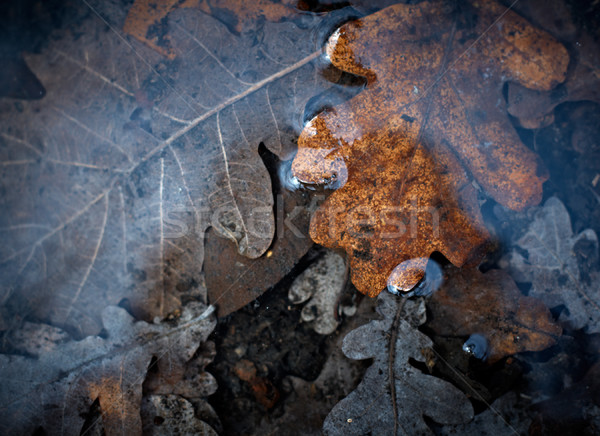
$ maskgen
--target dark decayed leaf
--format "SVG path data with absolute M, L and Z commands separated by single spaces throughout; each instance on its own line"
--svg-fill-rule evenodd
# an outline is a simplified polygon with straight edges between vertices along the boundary
M 308 228 L 311 210 L 309 197 L 305 192 L 284 190 L 277 198 L 277 203 L 275 208 L 276 234 L 272 244 L 266 254 L 254 260 L 239 254 L 235 242 L 222 238 L 215 230 L 210 229 L 206 232 L 205 245 L 206 255 L 204 261 L 204 269 L 209 301 L 217 306 L 218 316 L 222 317 L 241 308 L 258 297 L 267 289 L 282 279 L 292 268 L 297 261 L 304 256 L 313 244 L 308 234 Z
M 105 335 L 101 336 L 90 336 L 80 341 L 69 341 L 59 344 L 36 357 L 13 355 L 0 355 L 1 380 L 0 407 L 0 433 L 5 434 L 31 434 L 39 428 L 52 435 L 79 435 L 82 429 L 87 415 L 94 401 L 98 399 L 101 412 L 102 424 L 107 435 L 126 434 L 141 434 L 142 426 L 140 411 L 142 396 L 142 385 L 153 357 L 158 359 L 156 363 L 159 373 L 169 374 L 184 366 L 217 325 L 212 306 L 207 307 L 199 303 L 189 303 L 176 322 L 163 322 L 159 324 L 149 324 L 143 321 L 136 322 L 124 309 L 110 306 L 103 310 L 102 317 Z M 216 389 L 216 383 L 213 377 L 205 373 L 194 388 L 205 395 L 211 395 Z
M 531 418 L 527 414 L 524 409 L 528 405 L 526 401 L 521 398 L 516 394 L 511 392 L 499 398 L 491 404 L 490 408 L 476 416 L 470 423 L 453 426 L 445 426 L 440 429 L 438 434 L 442 436 L 506 436 L 525 435 L 531 422 Z
M 528 434 L 532 436 L 540 436 L 552 434 L 597 435 L 600 431 L 600 364 L 597 362 L 588 369 L 584 377 L 555 396 L 547 400 L 534 404 L 534 410 L 538 412 L 533 421 Z
M 596 272 L 592 273 L 583 281 L 579 264 L 582 259 L 577 255 L 578 249 L 585 249 L 584 253 L 591 254 L 594 259 L 598 259 L 598 241 L 596 233 L 592 229 L 587 229 L 576 235 L 573 234 L 569 214 L 562 202 L 557 197 L 551 197 L 543 206 L 536 209 L 533 221 L 524 235 L 515 242 L 513 250 L 501 261 L 501 265 L 507 268 L 517 282 L 532 283 L 528 295 L 543 301 L 550 309 L 564 305 L 568 313 L 562 312 L 559 319 L 575 329 L 585 328 L 588 333 L 600 332 L 600 289 Z M 585 270 L 586 275 L 590 272 Z
M 473 416 L 472 406 L 462 392 L 448 382 L 424 373 L 411 364 L 411 360 L 426 362 L 424 351 L 433 345 L 430 339 L 417 329 L 425 320 L 425 306 L 422 300 L 408 300 L 384 292 L 379 295 L 378 311 L 384 319 L 373 321 L 354 330 L 345 337 L 343 343 L 343 354 L 353 359 L 373 359 L 373 364 L 369 367 L 357 389 L 335 406 L 325 420 L 323 429 L 326 435 L 347 435 L 382 434 L 397 435 L 406 434 L 417 435 L 432 434 L 425 421 L 425 416 L 441 424 L 458 424 L 470 421 Z
M 432 313 L 432 319 L 428 324 L 437 334 L 448 336 L 468 336 L 475 334 L 483 336 L 488 344 L 488 361 L 492 363 L 504 357 L 523 351 L 540 351 L 555 344 L 562 331 L 561 327 L 553 322 L 550 312 L 543 302 L 535 298 L 523 296 L 508 273 L 501 270 L 491 270 L 483 274 L 476 269 L 459 269 L 450 267 L 445 270 L 443 286 L 436 291 L 428 302 L 428 307 Z
M 525 18 L 534 25 L 546 31 L 560 41 L 572 41 L 577 33 L 577 27 L 573 19 L 570 5 L 562 0 L 530 0 L 526 2 L 520 1 L 511 5 L 513 10 Z

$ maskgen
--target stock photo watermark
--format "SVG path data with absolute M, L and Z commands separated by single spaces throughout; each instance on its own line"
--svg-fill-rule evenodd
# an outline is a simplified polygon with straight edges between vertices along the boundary
M 286 211 L 283 196 L 277 196 L 274 206 L 258 206 L 243 213 L 232 204 L 215 207 L 192 208 L 178 207 L 166 208 L 163 218 L 164 234 L 165 239 L 177 239 L 192 235 L 202 235 L 205 229 L 210 226 L 219 232 L 236 240 L 246 237 L 254 239 L 284 239 L 289 231 L 293 237 L 301 239 L 309 237 L 300 228 L 299 220 L 302 215 L 307 215 L 322 226 L 326 226 L 329 236 L 343 235 L 353 238 L 402 239 L 408 238 L 415 239 L 425 230 L 430 238 L 440 238 L 440 208 L 419 205 L 418 199 L 413 199 L 407 204 L 400 206 L 385 205 L 377 207 L 362 205 L 349 209 L 345 208 L 320 207 L 326 197 L 322 195 L 315 195 L 308 206 L 294 206 L 291 211 Z

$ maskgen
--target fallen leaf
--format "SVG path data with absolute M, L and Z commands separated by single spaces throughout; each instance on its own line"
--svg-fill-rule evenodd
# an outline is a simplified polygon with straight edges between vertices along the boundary
M 518 2 L 512 5 L 513 9 L 535 26 L 544 30 L 560 41 L 572 41 L 576 38 L 578 31 L 575 21 L 572 15 L 572 8 L 566 2 L 559 0 L 530 0 L 526 2 Z
M 266 378 L 257 375 L 257 369 L 253 362 L 243 358 L 242 360 L 238 361 L 233 370 L 238 377 L 249 384 L 257 401 L 267 410 L 272 409 L 279 399 L 280 394 L 276 387 Z
M 276 197 L 275 214 L 276 234 L 266 254 L 256 259 L 250 259 L 239 254 L 235 243 L 220 236 L 212 229 L 206 231 L 204 268 L 209 301 L 217 306 L 218 316 L 222 317 L 237 310 L 257 298 L 266 290 L 281 280 L 308 251 L 314 245 L 308 234 L 308 229 L 311 212 L 315 206 L 311 206 L 313 200 L 305 192 L 297 190 L 293 192 L 282 188 Z
M 288 299 L 295 304 L 306 303 L 302 309 L 301 316 L 302 321 L 309 323 L 317 333 L 325 335 L 333 333 L 341 322 L 341 315 L 351 316 L 357 308 L 353 306 L 342 306 L 342 296 L 346 288 L 348 273 L 344 258 L 333 252 L 326 252 L 323 256 L 312 264 L 295 279 L 288 291 Z
M 368 368 L 362 381 L 354 391 L 334 407 L 325 420 L 323 430 L 326 435 L 402 434 L 433 434 L 425 421 L 425 416 L 441 424 L 456 424 L 468 422 L 473 418 L 472 406 L 463 393 L 449 383 L 438 378 L 424 374 L 409 361 L 426 362 L 422 350 L 432 347 L 432 343 L 427 336 L 418 331 L 418 326 L 425 321 L 425 306 L 422 300 L 415 301 L 401 298 L 387 293 L 380 293 L 378 311 L 384 319 L 372 321 L 350 332 L 344 339 L 342 348 L 345 355 L 354 360 L 373 358 L 373 364 Z
M 491 1 L 480 1 L 451 6 L 444 2 L 424 2 L 414 5 L 399 4 L 344 26 L 329 39 L 326 50 L 333 64 L 341 69 L 367 78 L 367 89 L 348 102 L 316 117 L 305 128 L 299 140 L 299 151 L 293 163 L 294 174 L 304 183 L 325 183 L 340 188 L 331 195 L 312 219 L 310 233 L 314 241 L 328 247 L 344 249 L 348 253 L 354 285 L 362 292 L 374 297 L 383 289 L 393 271 L 392 285 L 401 290 L 408 291 L 421 280 L 427 259 L 432 252 L 439 251 L 457 266 L 478 262 L 488 236 L 480 215 L 476 186 L 480 186 L 499 203 L 517 210 L 539 203 L 546 176 L 535 154 L 523 145 L 505 113 L 502 94 L 503 84 L 511 80 L 535 89 L 551 89 L 564 79 L 569 57 L 564 47 L 547 34 L 534 28 L 516 14 Z
M 569 214 L 561 201 L 555 197 L 551 197 L 544 205 L 535 210 L 534 217 L 526 233 L 515 242 L 512 251 L 500 261 L 500 265 L 509 271 L 517 282 L 532 283 L 528 295 L 544 302 L 550 309 L 564 305 L 568 313 L 562 312 L 558 319 L 577 329 L 585 328 L 588 333 L 600 332 L 600 290 L 598 286 L 597 273 L 591 272 L 587 282 L 583 280 L 579 264 L 582 260 L 576 254 L 578 245 L 584 246 L 594 254 L 594 259 L 598 258 L 598 241 L 596 233 L 592 229 L 587 229 L 576 235 L 573 234 Z
M 519 119 L 520 124 L 526 128 L 533 129 L 543 127 L 552 123 L 554 119 L 553 112 L 557 105 L 570 101 L 589 100 L 600 104 L 600 48 L 594 36 L 584 33 L 578 37 L 573 45 L 574 55 L 574 65 L 571 65 L 565 83 L 550 92 L 544 92 L 528 89 L 516 83 L 509 84 L 508 91 L 508 110 L 510 114 Z
M 144 395 L 173 395 L 185 397 L 186 399 L 195 403 L 203 403 L 206 397 L 214 393 L 215 386 L 213 376 L 204 370 L 213 360 L 216 354 L 214 343 L 210 341 L 205 341 L 195 353 L 195 356 L 184 365 L 172 365 L 168 371 L 150 371 L 145 378 L 143 385 Z
M 483 435 L 506 436 L 523 435 L 527 434 L 531 419 L 525 411 L 525 409 L 529 404 L 512 391 L 495 400 L 484 412 L 477 415 L 470 423 L 453 426 L 446 426 L 439 429 L 439 435 L 446 436 L 454 435 L 467 436 L 479 436 Z
M 141 410 L 144 423 L 143 435 L 152 435 L 169 436 L 188 435 L 217 436 L 218 434 L 210 425 L 196 417 L 193 405 L 183 397 L 172 395 L 151 395 L 144 398 Z
M 310 250 L 314 245 L 309 235 L 309 226 L 310 218 L 320 203 L 324 201 L 329 192 L 315 193 L 300 189 L 300 184 L 291 172 L 292 159 L 282 160 L 260 147 L 259 152 L 267 167 L 272 169 L 278 175 L 272 178 L 273 193 L 275 200 L 274 210 L 275 220 L 275 235 L 272 243 L 267 252 L 259 258 L 251 259 L 240 254 L 234 241 L 224 239 L 212 228 L 206 231 L 204 244 L 206 255 L 204 261 L 204 272 L 208 293 L 208 301 L 217 307 L 218 316 L 223 317 L 243 307 L 254 300 L 289 274 L 299 261 L 312 257 Z M 305 112 L 310 112 L 313 108 L 336 101 L 345 101 L 357 93 L 360 87 L 350 86 L 336 87 L 329 89 L 308 103 Z
M 282 399 L 283 411 L 281 415 L 262 422 L 255 432 L 257 434 L 300 434 L 308 436 L 319 436 L 323 434 L 322 428 L 324 419 L 335 404 L 351 393 L 359 383 L 367 366 L 366 362 L 347 359 L 342 352 L 342 342 L 347 333 L 372 319 L 376 301 L 372 299 L 361 299 L 356 315 L 344 322 L 335 336 L 333 341 L 326 343 L 326 351 L 327 359 L 317 377 L 306 380 L 300 377 L 289 375 L 284 378 L 281 384 L 286 395 Z
M 539 436 L 551 434 L 597 434 L 600 429 L 599 423 L 600 415 L 600 395 L 599 397 L 600 364 L 596 362 L 587 372 L 584 377 L 552 398 L 535 404 L 534 409 L 537 413 L 527 433 L 532 436 Z
M 141 434 L 142 426 L 140 415 L 142 396 L 142 386 L 153 357 L 157 358 L 156 365 L 159 372 L 168 373 L 178 367 L 184 366 L 194 355 L 199 345 L 205 341 L 216 325 L 213 308 L 197 303 L 189 303 L 185 308 L 181 317 L 175 322 L 151 324 L 141 321 L 136 322 L 124 309 L 108 306 L 102 313 L 105 332 L 104 336 L 90 336 L 80 341 L 69 341 L 61 344 L 35 358 L 16 355 L 0 355 L 3 388 L 0 394 L 0 431 L 4 434 L 32 434 L 41 428 L 48 434 L 78 435 L 82 430 L 86 416 L 95 400 L 99 400 L 103 427 L 107 435 L 124 434 Z M 210 394 L 216 390 L 215 379 L 206 374 L 203 389 Z
M 554 345 L 562 332 L 562 328 L 553 322 L 549 309 L 539 299 L 523 296 L 508 273 L 501 270 L 491 270 L 483 274 L 476 269 L 459 269 L 451 267 L 445 270 L 443 283 L 439 290 L 434 293 L 427 303 L 433 317 L 427 324 L 438 334 L 444 336 L 469 336 L 473 334 L 479 334 L 486 338 L 489 349 L 487 362 L 493 363 L 507 356 L 524 351 L 539 351 Z
M 126 301 L 136 317 L 149 321 L 176 311 L 184 298 L 206 298 L 202 291 L 203 239 L 207 227 L 233 241 L 239 253 L 251 259 L 263 255 L 271 245 L 275 230 L 271 178 L 258 152 L 259 143 L 281 158 L 292 154 L 307 100 L 331 86 L 337 72 L 320 67 L 319 54 L 311 37 L 324 18 L 313 14 L 297 14 L 295 19 L 248 29 L 243 36 L 233 34 L 220 21 L 196 9 L 175 10 L 163 22 L 177 59 L 169 61 L 137 41 L 128 42 L 120 31 L 126 19 L 126 11 L 111 3 L 90 4 L 77 2 L 64 29 L 53 32 L 41 54 L 25 56 L 28 64 L 47 89 L 47 95 L 39 101 L 0 101 L 0 189 L 0 231 L 4 240 L 0 251 L 0 284 L 4 324 L 11 325 L 17 313 L 44 320 L 80 338 L 100 332 L 102 308 Z
M 186 0 L 182 1 L 176 0 L 170 0 L 157 2 L 150 0 L 136 0 L 129 11 L 123 28 L 124 32 L 136 38 L 161 54 L 171 59 L 175 59 L 176 53 L 172 46 L 171 38 L 168 34 L 164 35 L 161 28 L 169 13 L 176 9 L 194 8 L 212 16 L 221 21 L 231 29 L 239 33 L 248 28 L 256 28 L 256 22 L 262 19 L 277 22 L 295 13 L 294 0 L 288 0 L 281 2 L 277 2 L 266 0 L 258 0 L 250 3 L 239 0 Z

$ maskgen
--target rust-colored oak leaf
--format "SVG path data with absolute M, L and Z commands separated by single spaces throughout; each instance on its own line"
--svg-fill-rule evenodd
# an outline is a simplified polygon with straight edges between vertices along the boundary
M 553 321 L 549 310 L 541 300 L 522 295 L 511 276 L 503 270 L 491 270 L 483 274 L 476 269 L 461 269 L 450 267 L 445 270 L 443 286 L 431 297 L 428 306 L 433 316 L 428 326 L 441 336 L 468 336 L 472 334 L 479 334 L 486 338 L 489 346 L 488 355 L 488 362 L 492 363 L 504 357 L 525 351 L 539 351 L 554 345 L 562 332 L 561 327 Z
M 519 210 L 538 203 L 542 195 L 542 184 L 547 177 L 535 154 L 521 143 L 506 114 L 502 91 L 505 81 L 514 81 L 533 89 L 550 89 L 564 79 L 569 58 L 565 48 L 546 33 L 535 28 L 518 15 L 491 1 L 451 3 L 437 1 L 409 5 L 399 4 L 343 26 L 330 37 L 325 50 L 332 63 L 341 69 L 367 78 L 367 89 L 346 103 L 316 117 L 305 128 L 299 140 L 299 150 L 293 165 L 294 175 L 304 183 L 324 183 L 341 187 L 329 197 L 312 219 L 310 232 L 314 241 L 326 246 L 345 250 L 349 255 L 353 283 L 363 293 L 374 296 L 389 282 L 399 290 L 409 290 L 422 278 L 427 259 L 432 252 L 439 251 L 455 265 L 474 263 L 484 249 L 488 235 L 482 222 L 477 196 L 479 186 L 503 206 Z

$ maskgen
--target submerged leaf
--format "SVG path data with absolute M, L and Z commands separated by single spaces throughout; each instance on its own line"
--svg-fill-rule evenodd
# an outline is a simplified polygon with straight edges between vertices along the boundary
M 281 280 L 308 251 L 313 244 L 308 235 L 308 229 L 310 218 L 310 199 L 299 191 L 293 192 L 285 190 L 276 197 L 275 211 L 277 232 L 267 254 L 253 260 L 241 255 L 232 241 L 224 239 L 212 228 L 206 232 L 205 245 L 206 255 L 204 261 L 204 270 L 208 292 L 209 301 L 217 307 L 219 317 L 223 317 L 253 301 L 266 290 Z
M 528 428 L 531 422 L 530 416 L 526 413 L 527 401 L 522 398 L 515 393 L 511 392 L 499 398 L 492 403 L 488 409 L 476 416 L 470 423 L 454 426 L 444 426 L 439 431 L 439 435 L 444 436 L 475 436 L 490 435 L 497 436 L 511 436 L 528 434 Z
M 257 0 L 250 3 L 242 0 L 212 0 L 208 1 L 196 0 L 162 0 L 158 2 L 150 0 L 136 0 L 130 9 L 124 27 L 124 31 L 170 59 L 175 58 L 176 53 L 171 44 L 170 35 L 162 36 L 158 30 L 170 12 L 176 9 L 192 8 L 200 10 L 220 20 L 232 30 L 238 33 L 242 31 L 255 26 L 257 20 L 279 21 L 294 14 L 294 0 L 288 0 L 281 2 L 276 2 L 268 0 Z
M 151 395 L 144 399 L 142 406 L 142 415 L 144 422 L 143 435 L 173 436 L 188 435 L 217 436 L 218 434 L 210 425 L 196 417 L 193 405 L 183 397 L 172 395 Z
M 421 280 L 428 256 L 438 250 L 457 266 L 478 261 L 488 235 L 481 218 L 477 196 L 478 185 L 498 202 L 513 209 L 523 209 L 540 201 L 546 175 L 535 154 L 522 144 L 506 114 L 502 94 L 504 82 L 512 80 L 531 88 L 547 90 L 564 80 L 568 59 L 566 49 L 547 34 L 534 28 L 518 15 L 491 1 L 460 3 L 437 1 L 409 5 L 399 4 L 341 27 L 329 40 L 326 50 L 333 64 L 341 69 L 367 78 L 367 88 L 350 101 L 316 117 L 305 128 L 299 140 L 299 151 L 293 163 L 294 174 L 303 183 L 324 183 L 340 188 L 331 195 L 312 219 L 310 232 L 313 240 L 325 246 L 344 249 L 349 255 L 353 282 L 361 292 L 375 296 L 385 287 L 389 276 L 397 266 L 392 284 L 399 290 L 408 291 Z
M 549 399 L 536 403 L 533 408 L 537 413 L 528 432 L 529 436 L 542 436 L 551 434 L 555 435 L 573 433 L 587 435 L 599 434 L 600 428 L 600 399 L 598 395 L 600 388 L 600 365 L 597 361 L 587 371 L 583 378 Z
M 317 333 L 325 335 L 333 333 L 341 322 L 340 315 L 344 314 L 351 315 L 357 309 L 353 306 L 341 307 L 341 299 L 347 284 L 347 269 L 344 259 L 335 252 L 327 252 L 324 256 L 311 265 L 296 278 L 289 289 L 288 298 L 294 304 L 306 303 L 301 311 L 301 319 L 310 324 Z
M 473 409 L 464 394 L 448 382 L 424 373 L 411 364 L 411 360 L 426 362 L 424 351 L 433 345 L 429 338 L 417 330 L 425 320 L 425 307 L 423 301 L 408 300 L 383 292 L 379 297 L 378 311 L 384 319 L 371 322 L 352 331 L 343 339 L 343 354 L 353 359 L 373 359 L 373 363 L 368 369 L 360 385 L 347 397 L 336 405 L 325 420 L 323 429 L 326 435 L 403 434 L 432 434 L 423 417 L 428 417 L 441 424 L 456 424 L 468 422 L 473 418 Z
M 446 270 L 443 286 L 429 299 L 428 306 L 432 313 L 432 319 L 428 324 L 436 333 L 445 336 L 472 336 L 473 344 L 477 346 L 473 351 L 475 357 L 482 358 L 485 351 L 479 356 L 475 354 L 483 349 L 475 339 L 482 336 L 488 344 L 488 361 L 492 363 L 504 357 L 523 351 L 539 351 L 554 345 L 562 332 L 561 328 L 552 321 L 548 308 L 537 298 L 523 296 L 508 273 L 500 270 L 491 270 L 483 274 L 476 269 L 459 269 L 451 267 Z
M 213 308 L 197 303 L 189 303 L 176 323 L 149 324 L 142 321 L 137 322 L 123 309 L 111 306 L 104 309 L 102 314 L 106 337 L 90 336 L 80 341 L 69 341 L 61 344 L 35 358 L 15 355 L 0 355 L 0 367 L 2 371 L 2 389 L 0 395 L 0 430 L 2 434 L 32 434 L 41 427 L 47 434 L 79 435 L 93 401 L 99 400 L 102 416 L 102 423 L 107 435 L 126 434 L 141 434 L 142 426 L 140 411 L 142 396 L 142 386 L 153 357 L 157 358 L 158 372 L 169 373 L 186 364 L 193 356 L 200 344 L 205 341 L 216 325 Z M 216 381 L 208 374 L 204 374 L 203 389 L 210 394 L 216 390 Z
M 508 113 L 517 118 L 522 126 L 532 129 L 546 126 L 552 123 L 554 119 L 554 109 L 565 102 L 586 100 L 600 103 L 600 47 L 595 36 L 583 33 L 577 37 L 572 46 L 575 53 L 574 57 L 574 66 L 570 67 L 565 83 L 551 92 L 545 92 L 528 89 L 516 83 L 509 84 L 508 91 Z
M 275 231 L 271 178 L 257 150 L 261 143 L 275 155 L 286 157 L 293 151 L 307 100 L 333 85 L 317 60 L 321 54 L 311 36 L 325 18 L 297 13 L 284 22 L 256 24 L 242 36 L 234 34 L 218 20 L 194 8 L 174 10 L 155 30 L 168 37 L 177 59 L 169 61 L 139 42 L 129 41 L 119 32 L 126 18 L 126 10 L 110 2 L 78 2 L 73 9 L 74 22 L 65 22 L 66 29 L 56 30 L 39 54 L 28 56 L 28 64 L 48 90 L 43 100 L 15 103 L 0 99 L 0 233 L 4 241 L 0 249 L 0 294 L 6 322 L 18 311 L 61 327 L 80 338 L 100 332 L 102 308 L 126 300 L 135 316 L 147 320 L 166 316 L 180 306 L 182 297 L 205 298 L 201 291 L 204 233 L 209 226 L 219 235 L 232 240 L 241 256 L 258 258 L 270 247 Z
M 583 281 L 576 250 L 580 247 L 597 259 L 598 255 L 598 237 L 592 229 L 586 229 L 577 235 L 573 234 L 569 214 L 562 202 L 557 197 L 551 197 L 544 205 L 535 210 L 534 219 L 526 233 L 515 242 L 513 249 L 501 262 L 502 266 L 507 268 L 517 282 L 532 283 L 528 295 L 539 299 L 551 308 L 564 305 L 569 313 L 561 313 L 559 319 L 566 322 L 576 329 L 585 328 L 589 334 L 600 332 L 600 288 L 595 274 Z

